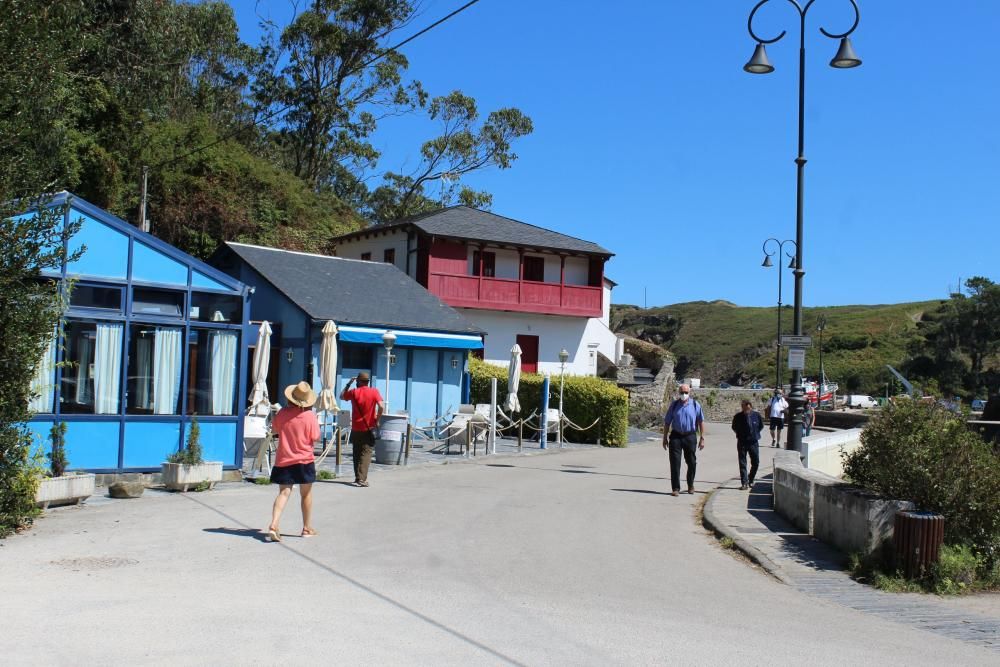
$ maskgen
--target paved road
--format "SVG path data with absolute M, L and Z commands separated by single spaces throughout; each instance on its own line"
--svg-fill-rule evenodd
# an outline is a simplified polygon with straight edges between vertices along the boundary
M 259 542 L 257 530 L 265 525 L 275 488 L 233 485 L 202 494 L 158 495 L 53 511 L 29 533 L 0 542 L 0 655 L 5 664 L 89 664 L 99 662 L 195 664 L 294 664 L 323 659 L 371 664 L 741 664 L 996 664 L 996 654 L 800 594 L 721 550 L 696 520 L 696 505 L 704 496 L 668 497 L 665 456 L 656 444 L 620 450 L 593 450 L 423 468 L 375 475 L 368 490 L 329 482 L 316 488 L 319 538 L 298 539 L 297 508 L 286 518 L 282 545 Z M 735 457 L 728 437 L 712 437 L 702 459 L 698 488 L 705 491 L 733 475 Z

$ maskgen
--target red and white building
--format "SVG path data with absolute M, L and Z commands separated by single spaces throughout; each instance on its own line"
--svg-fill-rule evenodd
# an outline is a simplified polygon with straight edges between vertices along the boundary
M 597 244 L 467 206 L 455 206 L 335 238 L 336 256 L 392 263 L 488 333 L 483 354 L 487 361 L 506 365 L 513 343 L 521 345 L 523 370 L 558 373 L 560 349 L 569 351 L 566 373 L 595 376 L 620 360 L 622 343 L 609 327 L 611 291 L 615 284 L 604 276 L 605 263 L 613 254 Z

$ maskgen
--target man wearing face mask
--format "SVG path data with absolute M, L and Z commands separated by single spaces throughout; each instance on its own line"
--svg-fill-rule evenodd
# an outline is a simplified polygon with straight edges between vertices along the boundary
M 781 437 L 784 424 L 784 418 L 789 406 L 783 395 L 781 388 L 777 388 L 773 396 L 768 405 L 769 429 L 772 440 L 772 447 L 781 447 Z
M 663 449 L 668 450 L 671 473 L 671 495 L 678 496 L 680 492 L 680 471 L 682 454 L 686 465 L 687 490 L 690 495 L 694 493 L 697 451 L 704 448 L 704 417 L 700 404 L 690 396 L 690 388 L 686 383 L 679 386 L 679 398 L 672 401 L 664 417 Z

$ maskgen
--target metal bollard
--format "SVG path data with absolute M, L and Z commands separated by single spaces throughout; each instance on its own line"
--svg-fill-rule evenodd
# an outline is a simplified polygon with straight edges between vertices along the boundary
M 408 465 L 408 460 L 409 460 L 413 429 L 412 424 L 408 424 L 407 429 L 405 449 L 404 460 L 404 465 Z
M 469 457 L 473 439 L 472 438 L 472 425 L 471 421 L 467 422 L 466 429 L 466 438 L 465 455 L 467 459 Z
M 335 466 L 335 472 L 338 477 L 341 473 L 342 450 L 341 446 L 342 444 L 341 437 L 341 427 L 338 425 L 335 429 L 335 447 L 336 451 L 335 458 L 336 465 Z
M 517 445 L 518 452 L 521 452 L 523 444 L 523 420 L 519 420 L 518 424 L 518 428 Z

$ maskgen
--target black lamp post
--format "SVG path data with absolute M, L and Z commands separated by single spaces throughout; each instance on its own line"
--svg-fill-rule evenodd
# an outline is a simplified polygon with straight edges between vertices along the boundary
M 794 270 L 795 266 L 795 258 L 794 254 L 784 252 L 784 244 L 790 244 L 795 247 L 795 242 L 791 240 L 779 241 L 773 237 L 766 240 L 762 247 L 765 257 L 762 266 L 766 268 L 774 266 L 770 258 L 777 253 L 778 285 L 777 314 L 777 337 L 776 360 L 776 372 L 775 389 L 783 387 L 781 370 L 782 362 L 782 346 L 781 342 L 782 328 L 781 324 L 782 316 L 782 276 L 783 272 L 782 261 L 782 254 L 791 259 L 787 267 Z M 769 244 L 778 246 L 774 250 L 768 251 Z
M 817 322 L 816 329 L 820 337 L 819 351 L 820 371 L 820 382 L 817 399 L 818 403 L 821 398 L 825 389 L 825 369 L 823 363 L 823 334 L 827 321 L 825 315 L 819 315 Z
M 798 84 L 798 155 L 795 161 L 797 168 L 797 189 L 796 240 L 794 311 L 794 335 L 802 335 L 802 285 L 804 273 L 803 254 L 804 186 L 804 168 L 806 161 L 804 154 L 805 49 L 806 15 L 816 0 L 788 0 L 797 10 L 800 20 L 800 38 Z M 801 451 L 802 428 L 805 399 L 801 370 L 793 370 L 789 401 L 791 420 L 787 443 L 789 449 Z M 765 74 L 775 71 L 767 56 L 765 45 L 775 43 L 786 35 L 786 30 L 771 39 L 762 39 L 753 30 L 752 23 L 757 11 L 771 0 L 761 0 L 753 8 L 748 19 L 748 32 L 757 43 L 752 58 L 744 67 L 745 72 L 756 74 Z M 831 33 L 821 27 L 820 32 L 827 37 L 840 40 L 839 50 L 830 63 L 831 67 L 845 69 L 859 66 L 862 62 L 855 54 L 849 38 L 859 23 L 860 13 L 856 0 L 849 0 L 854 10 L 855 17 L 850 29 L 843 33 Z

